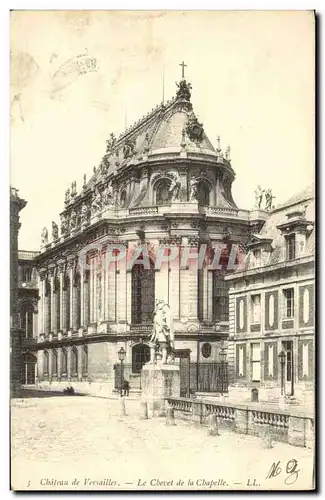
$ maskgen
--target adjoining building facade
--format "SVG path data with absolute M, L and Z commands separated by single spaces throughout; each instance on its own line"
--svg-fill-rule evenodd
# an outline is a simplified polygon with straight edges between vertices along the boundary
M 30 349 L 31 345 L 36 343 L 38 315 L 38 302 L 39 298 L 37 270 L 35 266 L 34 259 L 39 255 L 40 251 L 26 251 L 18 250 L 18 285 L 17 308 L 20 317 L 21 339 L 21 383 L 24 385 L 34 385 L 36 378 L 36 363 L 37 359 L 35 354 Z
M 124 377 L 130 380 L 131 388 L 139 388 L 141 368 L 149 358 L 148 342 L 152 332 L 153 314 L 156 300 L 164 300 L 171 308 L 174 324 L 176 350 L 189 349 L 192 363 L 201 363 L 200 374 L 193 375 L 191 383 L 197 391 L 219 358 L 219 352 L 228 336 L 228 293 L 223 271 L 204 268 L 197 270 L 195 258 L 184 261 L 181 257 L 186 253 L 197 254 L 204 245 L 213 253 L 216 245 L 225 244 L 228 255 L 233 244 L 247 242 L 248 233 L 267 219 L 267 213 L 259 209 L 253 211 L 239 210 L 232 197 L 231 187 L 235 177 L 228 150 L 223 154 L 219 143 L 214 147 L 194 114 L 191 99 L 191 85 L 183 79 L 178 85 L 176 98 L 159 105 L 118 138 L 111 134 L 104 157 L 88 183 L 85 179 L 78 193 L 75 181 L 66 193 L 64 210 L 61 214 L 61 228 L 52 222 L 52 238 L 43 229 L 41 253 L 35 259 L 39 277 L 38 330 L 35 334 L 36 343 L 30 342 L 30 353 L 37 355 L 37 383 L 42 387 L 63 387 L 71 385 L 86 392 L 110 391 L 116 387 L 118 352 L 122 346 L 126 352 Z M 170 261 L 157 266 L 157 253 L 164 245 Z M 130 255 L 138 255 L 137 262 L 129 267 Z
M 314 402 L 315 302 L 315 210 L 313 189 L 309 188 L 284 204 L 271 211 L 267 220 L 259 232 L 253 233 L 247 246 L 248 250 L 247 257 L 242 265 L 232 274 L 226 277 L 229 287 L 229 329 L 228 358 L 231 375 L 230 395 L 241 400 L 251 398 L 251 390 L 258 389 L 260 401 L 277 401 L 282 392 L 287 399 L 310 406 Z
M 19 216 L 20 211 L 25 207 L 27 202 L 19 196 L 19 192 L 16 188 L 10 187 L 10 391 L 12 396 L 18 394 L 20 389 L 21 383 L 21 336 L 22 332 L 20 322 L 18 303 L 18 236 L 20 227 Z

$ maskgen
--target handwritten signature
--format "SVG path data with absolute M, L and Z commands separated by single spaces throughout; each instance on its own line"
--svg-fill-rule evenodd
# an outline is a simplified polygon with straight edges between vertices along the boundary
M 284 481 L 285 484 L 290 485 L 294 484 L 298 477 L 300 469 L 298 469 L 298 462 L 296 459 L 292 459 L 287 462 L 285 469 L 285 471 L 287 475 L 286 479 Z M 271 467 L 265 479 L 269 479 L 278 476 L 282 471 L 281 462 L 279 461 L 276 463 L 274 462 Z

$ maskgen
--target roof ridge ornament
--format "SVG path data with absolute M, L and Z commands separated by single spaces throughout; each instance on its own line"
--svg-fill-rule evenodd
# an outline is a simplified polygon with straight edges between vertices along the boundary
M 192 88 L 191 83 L 188 82 L 184 79 L 178 83 L 176 82 L 177 87 L 178 89 L 176 93 L 176 99 L 180 99 L 188 101 L 190 101 L 191 96 L 191 92 Z

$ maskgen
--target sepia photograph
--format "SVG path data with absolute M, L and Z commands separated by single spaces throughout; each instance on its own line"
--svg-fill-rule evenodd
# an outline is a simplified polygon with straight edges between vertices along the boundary
M 315 58 L 316 16 L 313 10 L 192 10 L 11 10 L 10 15 L 10 405 L 10 490 L 23 492 L 106 491 L 193 491 L 306 491 L 315 490 L 315 408 L 316 308 Z

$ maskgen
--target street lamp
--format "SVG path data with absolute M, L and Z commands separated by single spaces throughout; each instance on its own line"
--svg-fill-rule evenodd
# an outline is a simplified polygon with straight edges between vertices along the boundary
M 286 355 L 284 351 L 281 351 L 278 356 L 280 361 L 281 369 L 281 394 L 283 397 L 284 393 L 284 368 Z
M 122 346 L 118 352 L 118 357 L 121 363 L 120 376 L 120 392 L 121 398 L 123 395 L 123 362 L 125 358 L 126 352 Z
M 225 375 L 225 363 L 227 355 L 227 353 L 226 348 L 222 347 L 219 354 L 220 359 L 221 363 L 222 382 L 221 385 L 221 396 L 223 396 L 224 383 Z

